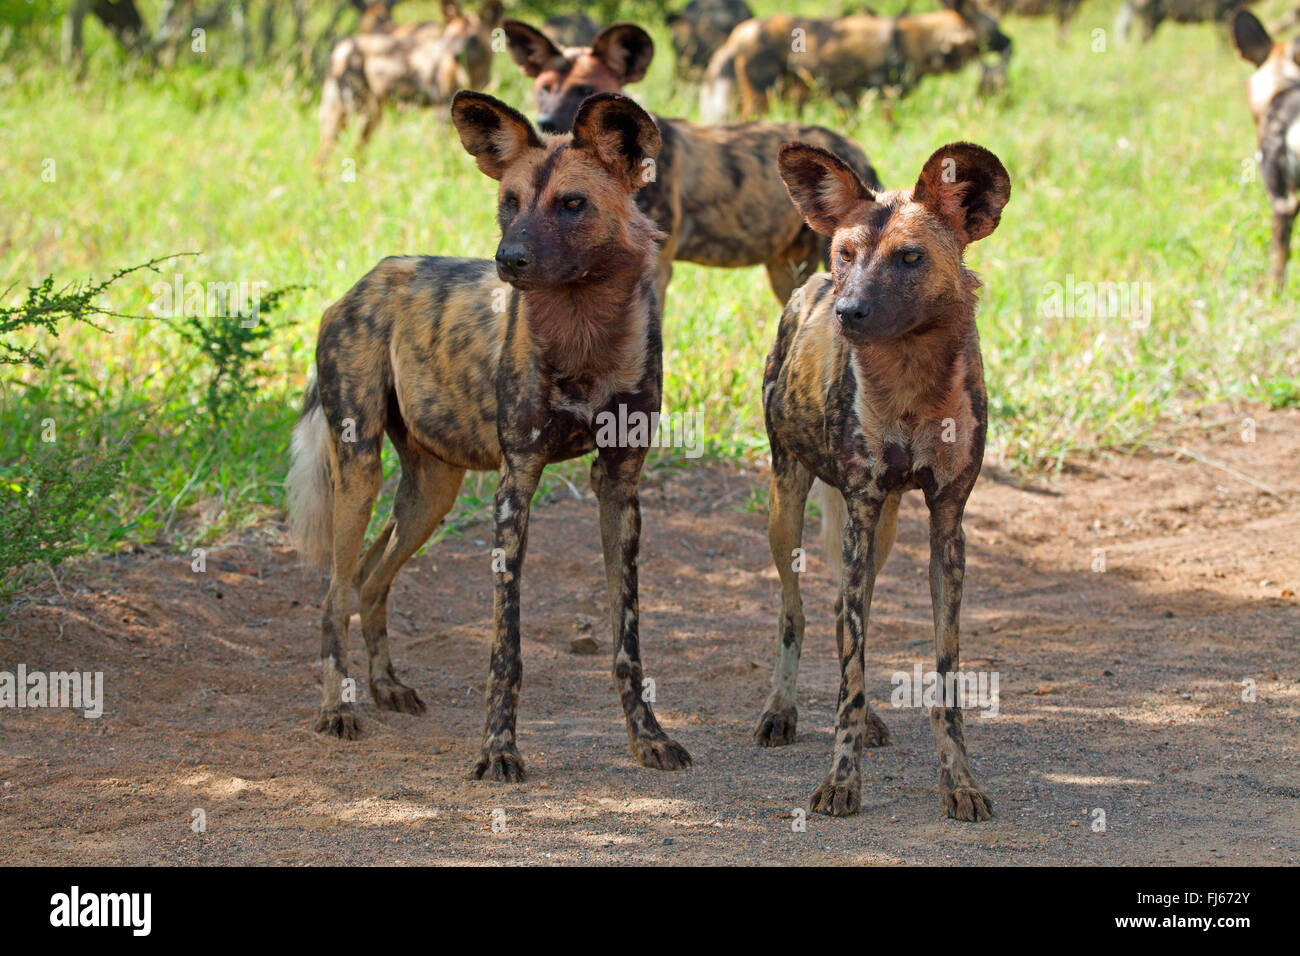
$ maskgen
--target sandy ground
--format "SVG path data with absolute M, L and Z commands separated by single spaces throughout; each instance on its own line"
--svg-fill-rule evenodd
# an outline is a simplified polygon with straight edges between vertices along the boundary
M 1000 674 L 1000 716 L 967 718 L 967 744 L 998 815 L 985 825 L 945 820 L 936 793 L 936 754 L 923 711 L 890 708 L 890 674 L 933 664 L 923 506 L 916 493 L 905 498 L 898 545 L 878 584 L 867 650 L 869 690 L 894 739 L 864 760 L 863 813 L 846 820 L 799 814 L 827 768 L 836 686 L 831 585 L 813 540 L 804 588 L 808 625 L 800 687 L 800 738 L 790 748 L 759 750 L 749 736 L 767 693 L 779 595 L 766 544 L 764 475 L 716 466 L 663 470 L 645 479 L 642 594 L 644 654 L 662 722 L 694 755 L 693 770 L 667 775 L 633 764 L 612 685 L 594 502 L 562 499 L 535 511 L 524 583 L 524 684 L 519 735 L 530 778 L 520 786 L 466 781 L 481 733 L 492 607 L 486 526 L 433 546 L 398 577 L 390 621 L 397 668 L 429 704 L 422 718 L 377 712 L 361 680 L 363 740 L 347 744 L 315 735 L 317 616 L 325 582 L 298 569 L 273 530 L 211 553 L 205 575 L 179 555 L 132 554 L 83 566 L 43 593 L 0 632 L 0 669 L 103 670 L 106 714 L 94 721 L 64 710 L 0 710 L 0 863 L 331 864 L 531 863 L 1294 864 L 1300 861 L 1300 782 L 1295 741 L 1300 713 L 1300 412 L 1262 414 L 1254 443 L 1244 443 L 1235 421 L 1182 442 L 1197 455 L 1096 458 L 1053 481 L 1023 485 L 988 467 L 969 504 L 963 666 Z M 574 654 L 570 643 L 587 636 L 599 642 L 598 656 Z M 350 673 L 365 675 L 364 653 L 355 634 Z M 206 833 L 191 829 L 194 808 L 205 812 Z M 1242 701 L 1245 680 L 1254 680 L 1256 701 Z

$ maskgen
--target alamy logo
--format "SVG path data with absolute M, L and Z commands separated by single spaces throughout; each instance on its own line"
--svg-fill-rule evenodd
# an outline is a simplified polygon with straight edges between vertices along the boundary
M 56 927 L 130 927 L 136 937 L 149 936 L 151 929 L 151 893 L 81 893 L 78 886 L 73 885 L 69 893 L 56 893 L 51 898 L 50 925 Z
M 893 687 L 890 704 L 896 708 L 913 707 L 955 707 L 979 710 L 981 717 L 996 717 L 999 712 L 999 692 L 1000 676 L 998 672 L 972 671 L 950 671 L 943 675 L 933 671 L 923 672 L 918 663 L 911 674 L 899 671 L 890 676 Z
M 649 413 L 628 409 L 626 405 L 619 404 L 616 411 L 602 411 L 595 416 L 596 446 L 602 448 L 644 448 L 679 447 L 685 449 L 685 458 L 699 458 L 703 453 L 701 434 L 703 427 L 703 412 L 674 412 L 664 416 L 658 412 Z
M 103 714 L 103 672 L 52 672 L 48 675 L 39 671 L 28 672 L 25 664 L 19 664 L 16 672 L 0 671 L 0 708 L 64 708 L 81 709 L 86 718 L 97 719 Z

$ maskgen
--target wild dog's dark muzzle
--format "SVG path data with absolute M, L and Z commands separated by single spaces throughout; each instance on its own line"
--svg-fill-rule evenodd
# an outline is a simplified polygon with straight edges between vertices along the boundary
M 523 243 L 511 241 L 503 242 L 498 247 L 495 256 L 495 261 L 499 277 L 504 281 L 509 282 L 523 277 L 531 266 L 534 258 L 530 247 Z

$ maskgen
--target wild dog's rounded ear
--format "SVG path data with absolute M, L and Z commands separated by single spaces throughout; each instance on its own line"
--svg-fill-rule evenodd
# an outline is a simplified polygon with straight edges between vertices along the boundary
M 875 195 L 852 168 L 837 155 L 820 147 L 798 142 L 782 144 L 778 154 L 778 168 L 792 201 L 811 228 L 822 235 L 831 236 L 859 204 L 874 201 Z
M 635 24 L 623 22 L 607 26 L 597 34 L 592 44 L 592 54 L 598 59 L 625 84 L 639 81 L 645 76 L 654 55 L 654 43 L 647 32 Z
M 589 97 L 581 103 L 574 121 L 572 146 L 593 152 L 597 159 L 630 189 L 634 190 L 655 179 L 654 162 L 660 147 L 660 133 L 653 119 L 635 101 L 621 94 L 601 93 Z
M 520 21 L 507 19 L 501 25 L 505 32 L 508 50 L 512 58 L 527 76 L 535 78 L 558 58 L 563 60 L 563 53 L 545 34 L 533 27 Z
M 1272 50 L 1273 42 L 1267 30 L 1255 15 L 1244 9 L 1239 9 L 1232 18 L 1231 29 L 1233 42 L 1241 57 L 1257 66 L 1262 65 L 1268 58 Z
M 452 100 L 451 115 L 465 149 L 476 158 L 479 169 L 492 178 L 500 180 L 506 168 L 528 149 L 542 148 L 542 144 L 531 124 L 522 114 L 491 96 L 468 90 L 460 90 Z
M 999 223 L 1002 210 L 1009 200 L 1011 188 L 1009 175 L 1000 160 L 990 151 L 974 144 L 959 142 L 940 147 L 927 161 L 912 192 L 912 199 L 926 207 L 951 227 L 964 245 L 990 235 Z

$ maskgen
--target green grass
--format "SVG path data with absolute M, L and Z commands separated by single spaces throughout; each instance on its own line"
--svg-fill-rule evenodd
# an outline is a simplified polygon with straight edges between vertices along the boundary
M 164 269 L 196 282 L 265 282 L 267 289 L 300 285 L 284 298 L 253 374 L 258 389 L 245 408 L 217 423 L 208 413 L 206 360 L 169 324 L 148 318 L 111 320 L 111 334 L 82 327 L 34 340 L 48 356 L 45 369 L 10 369 L 0 385 L 0 467 L 39 455 L 41 420 L 53 417 L 63 434 L 130 443 L 123 477 L 96 514 L 120 538 L 184 546 L 262 521 L 280 508 L 289 434 L 309 371 L 319 313 L 384 255 L 406 253 L 490 255 L 496 244 L 494 184 L 478 173 L 442 114 L 416 110 L 390 111 L 362 158 L 349 130 L 322 180 L 313 175 L 317 96 L 280 63 L 246 72 L 236 66 L 231 33 L 212 33 L 206 53 L 156 73 L 127 65 L 96 25 L 88 24 L 89 63 L 80 83 L 57 67 L 55 26 L 38 26 L 0 39 L 10 49 L 0 68 L 0 290 L 12 301 L 50 272 L 63 281 L 101 276 L 161 254 L 201 251 Z M 1013 195 L 998 232 L 970 249 L 969 260 L 985 281 L 980 321 L 990 398 L 992 451 L 1006 468 L 1039 472 L 1096 449 L 1138 446 L 1211 403 L 1298 402 L 1300 266 L 1280 298 L 1266 290 L 1268 213 L 1262 186 L 1248 177 L 1256 142 L 1241 87 L 1248 72 L 1218 27 L 1165 24 L 1152 43 L 1093 52 L 1093 29 L 1110 29 L 1117 5 L 1111 0 L 1089 0 L 1063 45 L 1051 20 L 1008 19 L 1003 26 L 1016 42 L 1008 93 L 983 102 L 975 97 L 976 70 L 928 80 L 893 110 L 893 120 L 869 97 L 856 112 L 817 102 L 802 117 L 842 131 L 864 145 L 887 186 L 908 186 L 933 148 L 964 138 L 994 149 L 1012 173 Z M 703 411 L 709 456 L 755 459 L 766 453 L 759 401 L 762 364 L 780 314 L 761 269 L 711 270 L 681 264 L 675 271 L 665 314 L 666 406 Z M 1147 283 L 1154 303 L 1149 326 L 1136 330 L 1126 318 L 1046 317 L 1039 306 L 1047 288 L 1072 276 L 1076 282 Z M 649 77 L 632 89 L 649 108 L 668 116 L 696 116 L 697 89 L 673 78 L 669 41 L 659 21 L 642 16 L 660 50 Z M 110 311 L 147 317 L 155 276 L 134 276 L 109 292 Z M 528 104 L 526 81 L 501 53 L 493 93 L 522 107 Z M 482 514 L 496 480 L 489 474 L 468 481 L 456 521 Z M 758 11 L 826 9 L 809 1 L 758 0 Z M 433 15 L 432 3 L 400 6 L 401 16 Z M 1262 11 L 1276 17 L 1290 0 L 1272 0 Z M 348 160 L 357 162 L 354 183 L 340 176 Z M 54 160 L 55 182 L 43 181 L 46 160 Z

